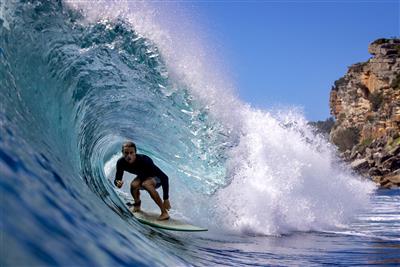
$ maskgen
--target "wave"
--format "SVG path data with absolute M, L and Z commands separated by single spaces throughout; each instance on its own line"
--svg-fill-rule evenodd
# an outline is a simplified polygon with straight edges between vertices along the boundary
M 169 175 L 172 205 L 178 214 L 206 225 L 211 229 L 237 233 L 258 233 L 270 235 L 329 228 L 345 221 L 367 204 L 373 185 L 356 177 L 337 162 L 334 149 L 321 137 L 315 135 L 302 115 L 296 109 L 274 112 L 255 109 L 239 100 L 227 79 L 207 62 L 214 62 L 200 47 L 186 43 L 177 29 L 164 30 L 155 20 L 151 4 L 127 2 L 121 9 L 121 2 L 1 1 L 0 11 L 1 61 L 0 69 L 2 106 L 0 110 L 1 132 L 0 146 L 2 171 L 1 192 L 6 198 L 2 205 L 9 215 L 4 223 L 5 237 L 19 252 L 26 247 L 25 257 L 45 256 L 50 264 L 66 258 L 59 253 L 50 253 L 45 249 L 57 240 L 56 248 L 74 254 L 79 264 L 85 253 L 100 253 L 108 263 L 120 263 L 114 253 L 116 244 L 128 245 L 147 255 L 152 251 L 158 251 L 146 262 L 158 262 L 162 254 L 170 263 L 181 262 L 178 253 L 172 250 L 172 256 L 165 255 L 169 245 L 160 237 L 155 238 L 165 246 L 160 250 L 152 238 L 143 238 L 139 233 L 142 228 L 133 220 L 112 187 L 113 169 L 122 142 L 127 139 L 134 140 L 138 145 L 139 152 L 149 155 Z M 84 240 L 91 240 L 95 237 L 115 244 L 105 246 L 100 240 L 92 247 L 82 249 Z M 120 252 L 126 263 L 139 262 L 141 258 L 132 256 L 127 249 Z M 40 238 L 48 240 L 41 245 L 34 242 Z

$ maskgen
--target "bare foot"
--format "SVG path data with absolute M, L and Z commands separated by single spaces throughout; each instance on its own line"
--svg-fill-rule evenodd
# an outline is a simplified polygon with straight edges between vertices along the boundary
M 168 212 L 164 212 L 159 216 L 158 220 L 168 220 L 169 219 L 169 215 Z
M 134 206 L 133 209 L 134 214 L 136 212 L 140 212 L 141 211 L 140 206 Z

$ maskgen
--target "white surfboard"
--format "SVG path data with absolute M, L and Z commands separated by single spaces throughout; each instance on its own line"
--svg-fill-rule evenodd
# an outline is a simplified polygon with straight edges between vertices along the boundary
M 208 229 L 192 225 L 184 222 L 180 220 L 174 219 L 170 217 L 168 220 L 158 220 L 159 214 L 151 212 L 146 212 L 142 211 L 138 212 L 132 212 L 131 207 L 130 210 L 133 215 L 137 220 L 143 224 L 145 224 L 154 227 L 166 230 L 177 231 L 193 232 L 208 231 Z

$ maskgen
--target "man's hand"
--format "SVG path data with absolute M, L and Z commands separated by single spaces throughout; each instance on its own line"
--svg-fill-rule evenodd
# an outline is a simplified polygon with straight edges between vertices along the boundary
M 121 180 L 115 180 L 114 183 L 118 188 L 121 188 L 123 184 L 123 181 Z
M 170 203 L 168 199 L 167 199 L 163 201 L 163 208 L 167 210 L 170 210 L 171 208 L 171 207 Z

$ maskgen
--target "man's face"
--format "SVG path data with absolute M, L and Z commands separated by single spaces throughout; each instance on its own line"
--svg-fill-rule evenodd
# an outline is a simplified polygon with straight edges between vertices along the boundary
M 123 153 L 125 159 L 128 163 L 132 163 L 134 162 L 136 158 L 136 154 L 134 148 L 132 147 L 124 147 L 123 152 Z

